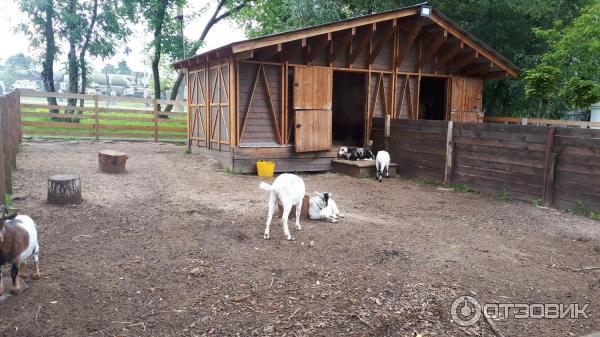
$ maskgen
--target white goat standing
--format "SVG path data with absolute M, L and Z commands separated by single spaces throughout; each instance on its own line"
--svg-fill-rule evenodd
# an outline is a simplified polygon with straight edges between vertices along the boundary
M 268 216 L 264 235 L 264 239 L 270 239 L 270 226 L 277 202 L 283 206 L 282 223 L 285 236 L 287 240 L 293 240 L 289 231 L 288 224 L 288 217 L 291 210 L 292 206 L 296 206 L 296 229 L 301 231 L 300 221 L 300 217 L 303 199 L 305 195 L 305 184 L 301 178 L 293 174 L 282 174 L 274 180 L 272 186 L 262 181 L 259 187 L 270 192 L 270 198 L 268 204 Z
M 376 177 L 379 182 L 382 182 L 382 179 L 385 174 L 385 178 L 389 177 L 389 173 L 390 157 L 389 153 L 386 151 L 380 150 L 382 151 L 378 151 L 376 158 Z
M 315 191 L 316 196 L 310 198 L 309 203 L 309 218 L 315 220 L 325 220 L 329 221 L 333 223 L 338 223 L 338 218 L 343 218 L 343 216 L 340 212 L 335 201 L 331 197 L 333 193 L 325 192 L 321 193 Z

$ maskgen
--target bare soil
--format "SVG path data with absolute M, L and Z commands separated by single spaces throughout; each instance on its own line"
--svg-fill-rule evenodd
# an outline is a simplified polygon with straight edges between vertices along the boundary
M 339 224 L 304 220 L 302 232 L 290 227 L 295 241 L 284 241 L 279 221 L 272 225 L 271 240 L 262 240 L 268 195 L 257 187 L 261 177 L 229 174 L 199 155 L 186 155 L 182 146 L 146 143 L 46 142 L 32 141 L 22 144 L 15 180 L 15 206 L 36 220 L 40 237 L 42 279 L 34 281 L 24 274 L 24 290 L 18 295 L 0 297 L 0 336 L 415 336 L 495 336 L 485 319 L 465 329 L 452 322 L 450 306 L 459 295 L 472 295 L 482 302 L 519 303 L 589 303 L 590 319 L 497 319 L 492 322 L 504 336 L 577 336 L 600 330 L 600 270 L 582 272 L 573 269 L 600 266 L 600 222 L 557 210 L 538 208 L 523 202 L 506 202 L 490 196 L 446 190 L 402 178 L 388 179 L 383 183 L 333 174 L 303 175 L 308 191 L 330 191 L 346 216 Z M 84 202 L 62 207 L 46 204 L 46 178 L 60 173 L 81 175 Z M 97 153 L 104 148 L 128 153 L 127 174 L 111 175 L 97 171 Z M 4 283 L 10 290 L 8 271 L 4 271 Z

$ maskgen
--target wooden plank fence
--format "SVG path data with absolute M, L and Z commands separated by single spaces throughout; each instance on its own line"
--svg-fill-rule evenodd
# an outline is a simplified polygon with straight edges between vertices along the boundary
M 0 97 L 0 187 L 0 204 L 4 204 L 5 194 L 12 194 L 12 170 L 16 168 L 16 154 L 18 149 L 18 145 L 21 140 L 19 108 L 19 92 L 14 92 Z
M 168 104 L 185 107 L 185 101 L 160 100 L 130 97 L 61 93 L 42 92 L 29 90 L 20 90 L 21 100 L 22 131 L 24 136 L 43 137 L 103 139 L 110 139 L 168 141 L 184 141 L 187 137 L 187 113 L 179 111 L 167 112 L 160 111 L 159 106 Z M 50 105 L 46 100 L 50 97 L 55 97 L 59 102 L 64 100 L 65 104 Z M 70 106 L 66 104 L 68 99 L 77 99 L 77 106 Z M 82 99 L 85 106 L 79 106 Z
M 481 192 L 495 194 L 506 193 L 512 198 L 529 201 L 539 200 L 546 205 L 567 209 L 583 205 L 588 211 L 600 211 L 600 130 L 568 127 L 520 125 L 507 125 L 491 123 L 459 123 L 421 120 L 413 121 L 396 119 L 391 121 L 388 150 L 394 162 L 398 163 L 398 172 L 403 175 L 415 177 L 424 177 L 449 183 L 461 183 Z M 384 119 L 376 118 L 373 123 L 374 150 L 385 149 L 384 128 Z

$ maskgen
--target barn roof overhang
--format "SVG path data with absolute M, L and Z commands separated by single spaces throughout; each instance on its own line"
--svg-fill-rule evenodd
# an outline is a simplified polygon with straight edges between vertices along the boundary
M 231 57 L 242 60 L 254 57 L 257 48 L 264 52 L 268 48 L 274 49 L 273 53 L 281 52 L 282 44 L 298 44 L 300 49 L 305 46 L 307 39 L 322 36 L 331 41 L 331 34 L 346 30 L 354 31 L 359 27 L 366 27 L 390 20 L 408 20 L 412 17 L 419 17 L 423 7 L 430 7 L 426 2 L 412 6 L 348 19 L 286 32 L 279 33 L 236 42 L 214 49 L 199 54 L 174 63 L 174 69 L 183 69 L 208 64 L 212 62 Z M 469 54 L 462 53 L 463 59 L 459 60 L 470 74 L 479 74 L 485 78 L 491 78 L 511 76 L 516 77 L 521 72 L 518 67 L 473 35 L 460 27 L 447 17 L 432 7 L 431 14 L 425 18 L 428 24 L 437 25 L 447 36 L 457 39 L 460 48 L 467 47 L 475 51 Z M 485 58 L 484 62 L 476 61 L 480 57 Z

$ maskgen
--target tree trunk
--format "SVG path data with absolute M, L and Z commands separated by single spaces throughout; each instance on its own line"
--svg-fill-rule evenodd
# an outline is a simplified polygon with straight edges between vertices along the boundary
M 55 85 L 53 77 L 54 76 L 53 69 L 53 64 L 56 53 L 56 47 L 54 33 L 53 22 L 54 12 L 53 10 L 54 6 L 51 0 L 50 0 L 45 12 L 45 24 L 44 28 L 45 44 L 44 60 L 42 62 L 42 70 L 41 75 L 45 91 L 50 92 L 55 92 Z M 47 101 L 49 105 L 57 105 L 57 99 L 54 97 L 48 97 Z M 49 113 L 59 113 L 58 109 L 51 109 Z
M 220 0 L 216 8 L 211 17 L 205 26 L 200 36 L 193 46 L 189 52 L 192 55 L 197 54 L 196 53 L 201 46 L 205 39 L 207 35 L 213 26 L 220 21 L 228 17 L 233 13 L 240 10 L 245 6 L 247 2 L 243 2 L 234 8 L 220 15 L 218 15 L 222 8 L 225 4 L 225 0 Z M 177 77 L 172 86 L 172 92 L 171 90 L 170 100 L 176 100 L 179 92 L 179 90 L 184 78 L 184 73 L 180 70 L 177 75 Z M 170 104 L 165 107 L 165 112 L 169 112 L 172 111 L 173 105 Z
M 103 150 L 98 153 L 98 157 L 99 167 L 100 171 L 107 173 L 126 173 L 126 162 L 128 158 L 127 154 L 120 152 L 109 150 Z
M 78 93 L 79 85 L 78 86 L 79 74 L 79 65 L 77 60 L 76 45 L 75 37 L 69 36 L 68 41 L 69 45 L 68 60 L 69 88 L 69 93 Z M 76 16 L 76 0 L 69 0 L 69 11 L 71 15 Z M 69 98 L 68 101 L 68 105 L 75 107 L 77 103 L 77 99 Z M 68 28 L 72 36 L 77 28 L 73 24 L 69 24 Z M 65 113 L 73 114 L 75 110 L 65 110 Z
M 543 99 L 540 99 L 540 101 L 538 109 L 538 118 L 542 118 L 542 111 L 543 103 Z
M 159 68 L 162 51 L 162 30 L 166 14 L 167 6 L 166 1 L 162 1 L 156 17 L 156 25 L 154 28 L 154 52 L 151 65 L 153 74 L 154 96 L 155 99 L 161 99 L 160 77 Z M 156 107 L 152 107 L 160 111 L 160 105 Z
M 73 204 L 81 202 L 81 188 L 80 177 L 75 175 L 56 175 L 49 177 L 48 182 L 47 201 L 51 204 Z
M 86 93 L 87 81 L 87 70 L 86 65 L 85 56 L 87 52 L 94 29 L 97 20 L 98 0 L 95 0 L 90 24 L 86 33 L 85 40 L 80 52 L 79 58 L 81 73 L 81 93 L 84 94 Z M 85 103 L 82 98 L 80 101 L 80 107 L 84 107 Z M 79 111 L 80 115 L 84 111 Z
M 82 54 L 81 52 L 79 61 L 80 65 L 81 73 L 81 93 L 84 94 L 86 93 L 87 81 L 86 61 L 85 61 L 83 53 Z M 80 107 L 84 107 L 85 103 L 84 99 L 80 99 Z M 79 110 L 81 111 L 78 111 L 78 114 L 82 114 L 83 110 Z

